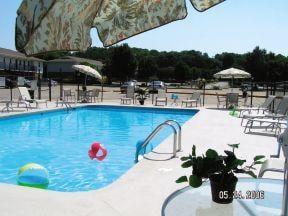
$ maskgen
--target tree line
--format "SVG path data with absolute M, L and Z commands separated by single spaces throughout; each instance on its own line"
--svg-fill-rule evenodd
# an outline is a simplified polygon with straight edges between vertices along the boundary
M 148 81 L 154 79 L 159 79 L 168 82 L 182 82 L 199 79 L 197 78 L 213 79 L 213 75 L 221 70 L 227 69 L 233 67 L 241 69 L 250 73 L 255 81 L 279 81 L 288 80 L 288 57 L 280 54 L 276 54 L 257 47 L 253 51 L 243 54 L 230 53 L 226 52 L 210 57 L 208 54 L 193 50 L 177 52 L 172 51 L 170 52 L 135 48 L 131 48 L 126 44 L 105 48 L 91 47 L 85 52 L 76 52 L 69 55 L 74 55 L 79 57 L 103 61 L 105 65 L 102 71 L 103 74 L 107 76 L 110 81 L 126 81 L 132 79 L 136 79 L 140 81 Z

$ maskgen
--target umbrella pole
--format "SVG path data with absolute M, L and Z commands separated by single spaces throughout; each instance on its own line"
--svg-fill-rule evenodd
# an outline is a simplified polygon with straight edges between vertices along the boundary
M 232 76 L 231 91 L 232 92 L 233 92 L 234 80 L 234 76 Z

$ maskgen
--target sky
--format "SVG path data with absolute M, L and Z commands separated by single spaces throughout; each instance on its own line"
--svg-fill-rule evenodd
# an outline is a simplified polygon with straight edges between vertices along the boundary
M 155 49 L 161 51 L 171 51 L 196 50 L 207 53 L 212 56 L 218 53 L 226 52 L 243 53 L 253 50 L 256 46 L 278 54 L 282 54 L 288 57 L 288 0 L 226 0 L 225 2 L 214 7 L 202 13 L 196 11 L 187 0 L 188 12 L 188 17 L 183 20 L 174 22 L 156 29 L 141 34 L 126 40 L 122 43 L 127 43 L 132 47 L 151 49 Z M 0 10 L 0 47 L 11 49 L 15 50 L 14 33 L 16 12 L 22 0 L 14 0 L 6 1 L 2 0 Z M 93 41 L 93 46 L 103 47 L 97 35 L 96 30 L 92 30 L 91 34 Z

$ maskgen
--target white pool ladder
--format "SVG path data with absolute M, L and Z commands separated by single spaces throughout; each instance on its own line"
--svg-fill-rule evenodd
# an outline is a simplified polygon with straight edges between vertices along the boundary
M 142 149 L 146 150 L 147 145 L 150 143 L 150 142 L 164 127 L 169 126 L 173 131 L 174 136 L 173 139 L 173 154 L 172 158 L 176 157 L 176 155 L 177 151 L 181 151 L 181 145 L 182 129 L 180 124 L 175 120 L 168 120 L 160 124 L 156 127 L 139 147 L 137 146 L 136 150 L 135 159 L 135 163 L 139 162 L 138 161 L 139 154 Z M 178 129 L 178 131 L 176 130 L 175 125 L 177 125 Z M 177 138 L 178 136 L 178 140 Z M 178 142 L 178 146 L 177 144 Z

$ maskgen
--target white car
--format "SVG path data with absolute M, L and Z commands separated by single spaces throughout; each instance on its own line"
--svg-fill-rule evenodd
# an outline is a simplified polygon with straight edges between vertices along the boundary
M 157 92 L 159 88 L 160 89 L 164 89 L 166 88 L 166 84 L 162 81 L 153 81 L 149 83 L 148 84 L 149 92 Z

